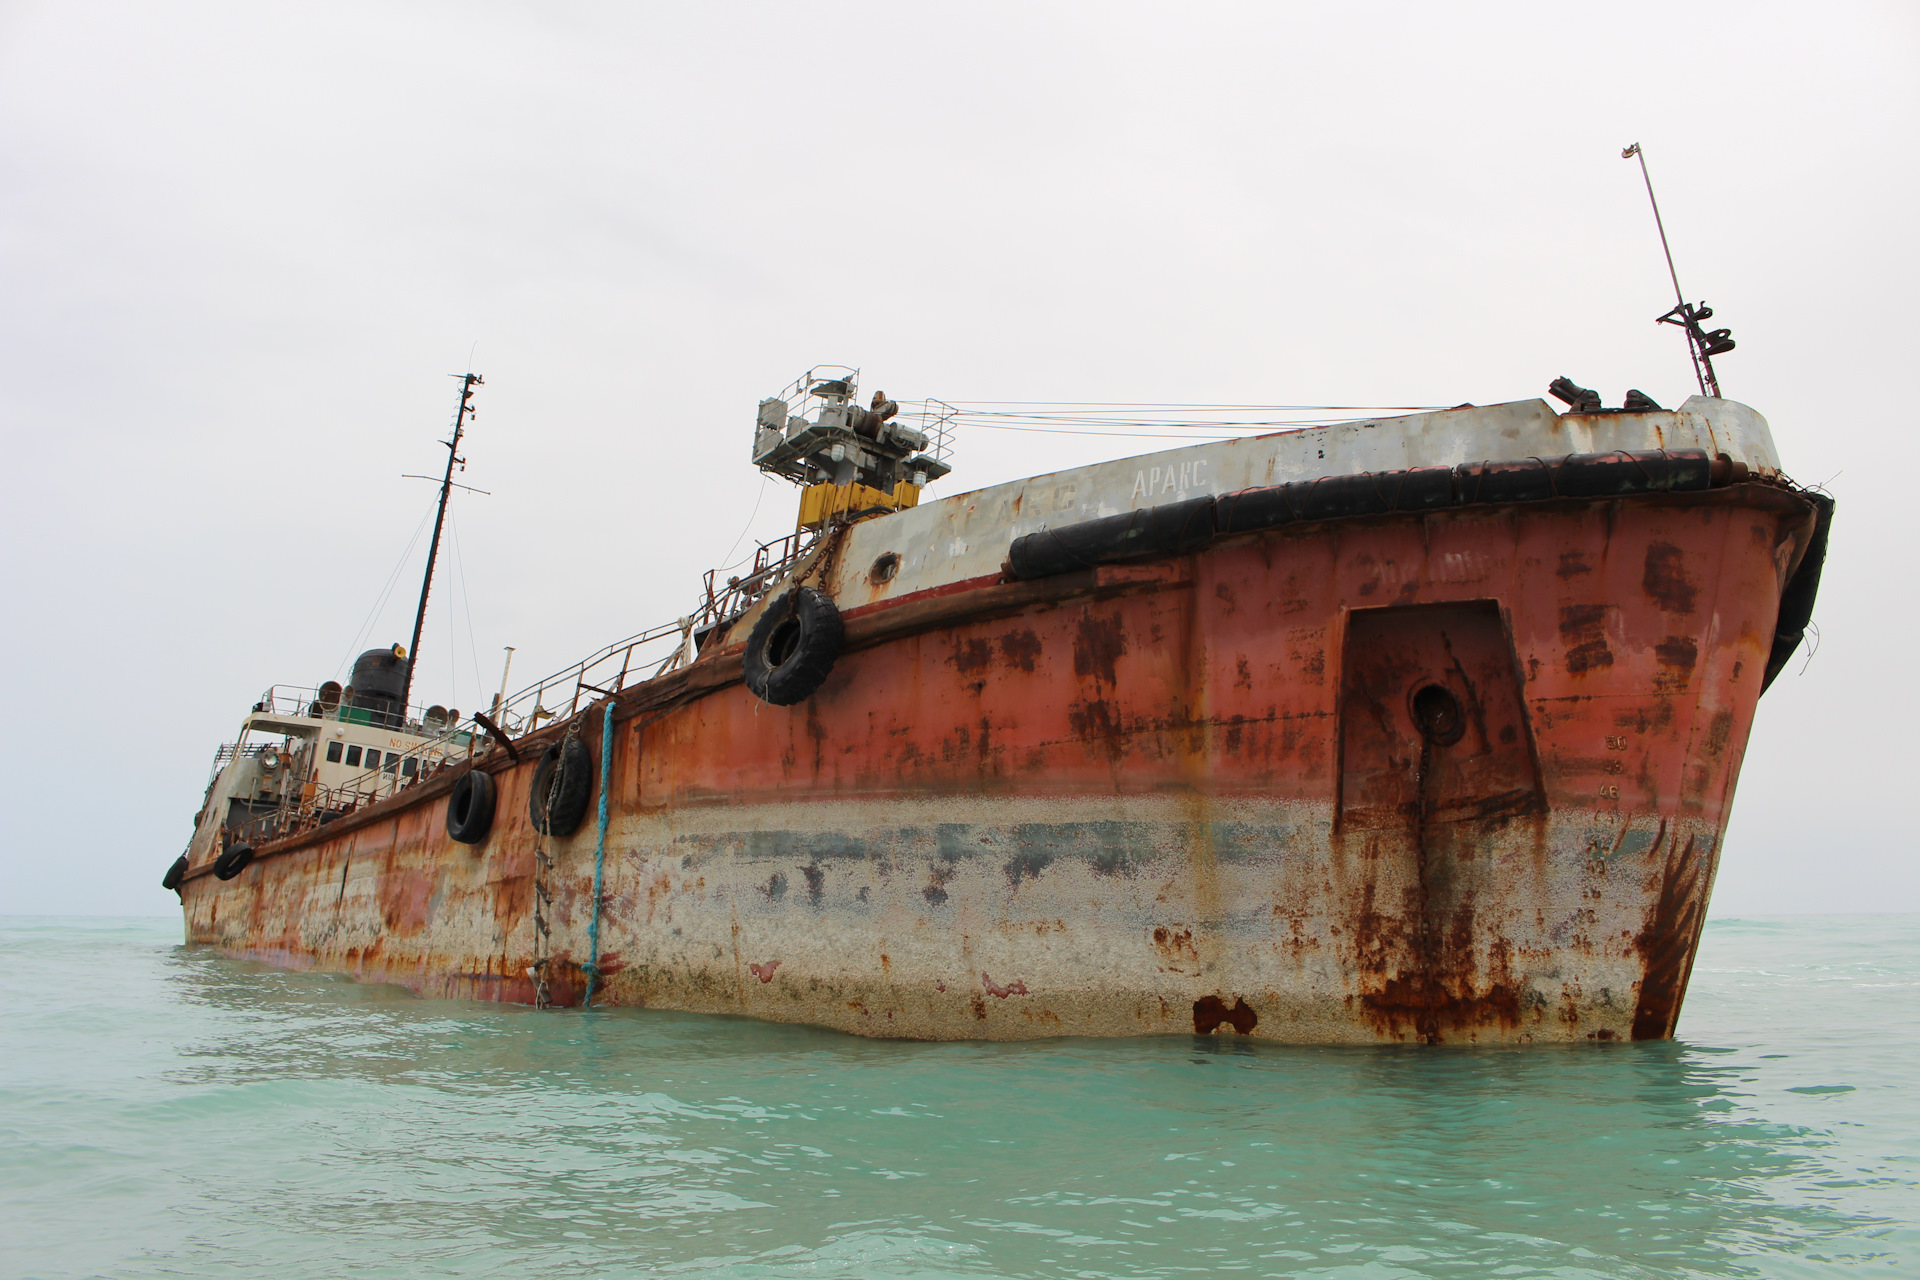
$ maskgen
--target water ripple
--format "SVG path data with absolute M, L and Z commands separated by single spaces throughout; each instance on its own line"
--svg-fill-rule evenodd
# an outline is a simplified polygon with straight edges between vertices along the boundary
M 14 1228 L 0 1247 L 6 1273 L 36 1276 L 369 1276 L 1083 1277 L 1235 1274 L 1352 1277 L 1820 1276 L 1869 1264 L 1920 1275 L 1920 1008 L 1920 917 L 1724 921 L 1709 927 L 1678 1042 L 1489 1050 L 1295 1049 L 1209 1038 L 995 1045 L 888 1043 L 734 1019 L 639 1011 L 551 1012 L 424 1000 L 323 975 L 283 973 L 172 945 L 178 926 L 146 921 L 0 920 L 0 1013 L 9 1028 L 0 1067 L 0 1199 Z

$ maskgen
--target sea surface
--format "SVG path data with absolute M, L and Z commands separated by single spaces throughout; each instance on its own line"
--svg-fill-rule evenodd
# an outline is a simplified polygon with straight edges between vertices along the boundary
M 978 1045 L 883 1042 L 737 1019 L 644 1011 L 553 1011 L 436 1001 L 323 975 L 285 973 L 178 946 L 178 921 L 0 918 L 0 1275 L 11 1277 L 981 1277 L 1252 1276 L 1413 1277 L 1920 1276 L 1920 915 L 1735 919 L 1709 925 L 1676 1042 L 1513 1048 L 1286 1048 L 1221 1037 Z

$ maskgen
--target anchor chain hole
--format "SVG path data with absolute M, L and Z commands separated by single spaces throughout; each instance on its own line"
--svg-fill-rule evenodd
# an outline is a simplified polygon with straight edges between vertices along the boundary
M 1450 690 L 1440 684 L 1427 684 L 1412 694 L 1411 707 L 1414 720 L 1422 735 L 1437 745 L 1450 745 L 1461 738 L 1465 727 L 1463 710 L 1458 700 Z

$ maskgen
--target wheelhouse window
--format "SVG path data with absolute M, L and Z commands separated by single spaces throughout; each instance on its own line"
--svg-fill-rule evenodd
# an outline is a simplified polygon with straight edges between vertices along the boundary
M 361 762 L 362 748 L 358 745 L 347 746 L 345 762 L 348 766 L 359 766 Z
M 395 773 L 400 759 L 399 753 L 390 752 L 386 754 L 383 771 L 389 773 Z
M 326 761 L 330 763 L 341 763 L 345 744 L 337 739 L 327 743 L 326 756 Z
M 420 761 L 415 757 L 409 757 L 404 760 L 401 770 L 402 775 L 411 779 L 417 775 Z

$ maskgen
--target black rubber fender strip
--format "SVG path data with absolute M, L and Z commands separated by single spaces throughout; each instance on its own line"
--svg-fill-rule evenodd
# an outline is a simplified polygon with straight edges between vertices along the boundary
M 1183 554 L 1199 549 L 1216 536 L 1216 498 L 1207 496 L 1090 520 L 1056 529 L 1044 529 L 1014 540 L 1009 551 L 1014 577 L 1025 580 L 1050 576 L 1113 561 Z
M 1606 497 L 1658 492 L 1701 490 L 1711 486 L 1712 461 L 1703 449 L 1669 451 L 1614 451 L 1596 454 L 1576 454 L 1557 459 L 1532 458 L 1514 461 L 1461 464 L 1453 469 L 1459 487 L 1460 505 L 1521 501 L 1543 501 L 1558 498 Z
M 1763 695 L 1802 643 L 1811 620 L 1827 552 L 1829 532 L 1835 501 L 1825 494 L 1807 492 L 1802 495 L 1815 505 L 1816 525 L 1799 565 L 1783 592 L 1773 640 L 1762 687 Z
M 1452 468 L 1435 467 L 1324 478 L 1242 491 L 1217 498 L 1219 530 L 1222 534 L 1258 531 L 1300 522 L 1433 510 L 1459 505 L 1458 484 Z
M 1563 498 L 1591 498 L 1705 489 L 1713 482 L 1713 460 L 1703 450 L 1625 451 L 1405 469 L 1320 478 L 1194 499 L 1038 531 L 1012 540 L 1008 568 L 1015 579 L 1028 580 L 1108 563 L 1190 553 L 1217 536 L 1266 530 L 1296 523 Z

